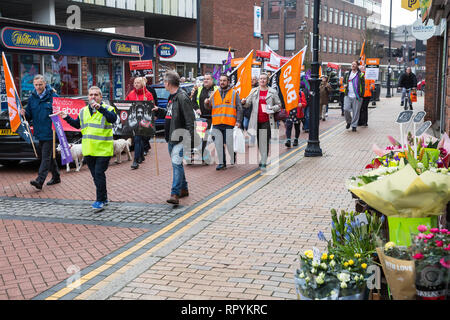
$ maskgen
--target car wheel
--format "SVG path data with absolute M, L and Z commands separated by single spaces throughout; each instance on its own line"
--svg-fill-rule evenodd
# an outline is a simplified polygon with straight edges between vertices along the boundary
M 20 160 L 0 160 L 0 165 L 7 166 L 14 166 L 18 164 L 19 164 Z

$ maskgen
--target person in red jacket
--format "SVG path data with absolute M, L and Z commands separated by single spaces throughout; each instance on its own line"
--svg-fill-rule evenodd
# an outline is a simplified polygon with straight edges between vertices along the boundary
M 146 88 L 146 79 L 143 77 L 138 77 L 134 79 L 134 89 L 127 95 L 126 100 L 133 101 L 155 101 L 152 95 Z M 143 141 L 144 137 L 139 135 L 135 134 L 134 141 L 134 158 L 133 163 L 131 166 L 132 169 L 138 169 L 141 162 L 145 160 L 144 154 Z
M 291 148 L 291 139 L 292 127 L 296 128 L 295 129 L 295 138 L 292 146 L 298 146 L 298 140 L 300 133 L 300 124 L 301 120 L 305 117 L 304 114 L 304 109 L 306 108 L 307 104 L 305 93 L 303 91 L 299 91 L 299 100 L 298 107 L 290 111 L 288 119 L 286 119 L 286 137 L 287 139 L 285 145 L 287 148 Z

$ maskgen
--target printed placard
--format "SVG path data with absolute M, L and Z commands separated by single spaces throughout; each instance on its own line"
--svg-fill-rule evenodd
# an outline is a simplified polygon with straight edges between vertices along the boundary
M 400 112 L 396 121 L 397 123 L 402 124 L 409 123 L 411 120 L 413 115 L 413 111 L 411 110 L 407 110 Z
M 154 116 L 152 110 L 154 106 L 153 101 L 139 101 L 117 100 L 112 103 L 116 110 L 117 115 L 118 115 L 116 123 L 113 124 L 113 131 L 115 135 L 129 135 L 154 136 L 155 132 Z

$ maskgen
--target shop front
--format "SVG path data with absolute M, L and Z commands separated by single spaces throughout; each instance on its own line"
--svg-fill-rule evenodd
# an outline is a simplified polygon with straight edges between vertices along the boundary
M 146 39 L 86 30 L 70 30 L 63 27 L 43 25 L 16 20 L 0 18 L 0 51 L 4 51 L 15 82 L 18 93 L 23 101 L 30 96 L 33 89 L 33 79 L 36 74 L 43 74 L 48 82 L 57 92 L 60 96 L 73 97 L 87 95 L 87 89 L 93 85 L 100 87 L 106 100 L 123 99 L 132 88 L 129 61 L 142 60 L 153 60 L 153 53 L 154 41 Z M 7 108 L 3 84 L 1 94 L 2 110 Z

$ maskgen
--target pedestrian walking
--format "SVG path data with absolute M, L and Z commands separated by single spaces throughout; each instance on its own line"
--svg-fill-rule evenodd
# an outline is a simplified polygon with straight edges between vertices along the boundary
M 259 87 L 252 89 L 252 90 L 247 98 L 242 100 L 243 108 L 252 108 L 252 112 L 249 121 L 248 133 L 252 135 L 256 135 L 259 150 L 261 158 L 259 165 L 260 169 L 265 169 L 267 165 L 267 161 L 269 152 L 269 148 L 272 131 L 278 129 L 277 124 L 275 120 L 274 113 L 280 111 L 281 107 L 281 102 L 277 92 L 275 89 L 268 87 L 269 76 L 265 73 L 261 73 L 259 77 Z
M 345 94 L 344 81 L 344 77 L 340 77 L 339 80 L 339 102 L 341 109 L 341 116 L 344 116 L 344 100 Z
M 300 123 L 303 118 L 304 120 L 304 110 L 307 105 L 306 96 L 304 92 L 300 89 L 299 94 L 298 107 L 290 111 L 289 117 L 287 118 L 285 123 L 286 127 L 286 137 L 287 139 L 285 145 L 287 148 L 291 148 L 291 141 L 292 129 L 294 126 L 295 132 L 295 138 L 293 143 L 293 147 L 298 146 L 298 141 L 300 134 Z
M 142 77 L 138 77 L 134 79 L 134 89 L 127 95 L 126 100 L 133 101 L 154 101 L 153 95 L 146 89 L 146 78 Z M 134 132 L 134 157 L 133 162 L 131 166 L 132 169 L 138 169 L 140 164 L 145 160 L 144 151 L 144 139 L 149 139 L 145 137 L 140 135 L 139 135 Z M 139 123 L 137 127 L 139 127 Z
M 365 79 L 365 89 L 361 107 L 358 125 L 359 126 L 367 127 L 368 125 L 368 106 L 371 100 L 372 100 L 372 96 L 375 89 L 375 80 L 371 80 Z
M 94 210 L 102 210 L 108 203 L 106 177 L 105 173 L 108 167 L 110 159 L 113 155 L 113 129 L 112 124 L 116 122 L 117 116 L 113 107 L 105 104 L 102 100 L 102 92 L 100 88 L 96 86 L 91 86 L 88 91 L 89 104 L 81 109 L 77 119 L 72 119 L 64 110 L 57 113 L 74 128 L 81 129 L 82 137 L 82 153 L 93 178 L 96 189 L 96 201 L 91 205 Z
M 401 106 L 404 106 L 404 109 L 407 110 L 408 106 L 406 105 L 405 100 L 407 96 L 407 95 L 411 93 L 407 91 L 409 91 L 413 88 L 417 89 L 417 79 L 415 75 L 412 71 L 411 67 L 407 67 L 406 71 L 400 76 L 398 84 L 398 87 L 402 88 Z M 410 110 L 413 110 L 412 106 L 411 99 L 408 99 L 408 100 L 410 104 Z
M 54 90 L 47 84 L 44 76 L 39 74 L 34 77 L 33 82 L 34 89 L 29 97 L 27 107 L 21 110 L 22 116 L 25 116 L 26 120 L 33 120 L 34 136 L 39 142 L 38 153 L 39 151 L 40 165 L 38 172 L 38 177 L 34 180 L 30 181 L 30 184 L 40 190 L 42 187 L 50 170 L 52 176 L 51 180 L 47 182 L 47 185 L 53 185 L 61 182 L 59 170 L 56 161 L 53 157 L 53 138 L 52 121 L 49 116 L 53 113 L 53 98 L 58 96 Z
M 332 87 L 331 86 L 328 82 L 328 77 L 325 75 L 322 76 L 322 81 L 319 88 L 320 92 L 320 100 L 319 113 L 321 117 L 322 120 L 325 121 L 327 116 L 327 106 L 329 102 L 329 96 L 332 91 Z
M 361 105 L 365 87 L 365 78 L 363 73 L 359 70 L 357 61 L 353 61 L 351 66 L 351 70 L 345 74 L 344 79 L 345 96 L 344 99 L 344 112 L 346 123 L 346 129 L 352 127 L 352 131 L 355 132 L 358 124 Z
M 222 170 L 226 168 L 226 160 L 225 145 L 226 145 L 230 158 L 231 165 L 236 163 L 236 153 L 234 152 L 233 141 L 233 131 L 234 127 L 241 127 L 243 112 L 239 93 L 230 87 L 230 78 L 225 74 L 221 74 L 219 81 L 219 89 L 215 91 L 211 98 L 205 100 L 205 105 L 211 108 L 212 122 L 213 127 L 212 132 L 219 163 L 215 170 Z
M 176 205 L 180 204 L 178 199 L 189 196 L 188 185 L 185 175 L 183 164 L 183 147 L 190 151 L 191 146 L 191 142 L 194 138 L 194 129 L 195 117 L 190 98 L 184 90 L 180 88 L 180 76 L 174 71 L 167 71 L 164 76 L 164 84 L 166 89 L 169 93 L 168 101 L 166 109 L 155 107 L 153 110 L 159 118 L 165 118 L 165 139 L 168 144 L 168 149 L 171 159 L 173 171 L 173 178 L 170 198 L 166 202 Z
M 301 78 L 300 87 L 300 91 L 304 93 L 305 95 L 306 100 L 306 104 L 307 104 L 303 111 L 304 113 L 304 118 L 302 119 L 303 127 L 303 131 L 306 133 L 310 132 L 309 131 L 309 111 L 311 103 L 312 103 L 309 89 L 309 85 L 308 80 L 304 77 Z
M 197 88 L 194 87 L 191 93 L 191 98 L 194 104 L 194 108 L 195 112 L 207 121 L 207 128 L 205 136 L 202 142 L 202 165 L 208 165 L 210 161 L 209 155 L 205 155 L 205 150 L 207 145 L 208 133 L 211 127 L 212 121 L 211 109 L 205 106 L 205 100 L 210 98 L 214 91 L 220 88 L 214 84 L 214 80 L 212 74 L 208 72 L 204 74 L 203 85 Z

